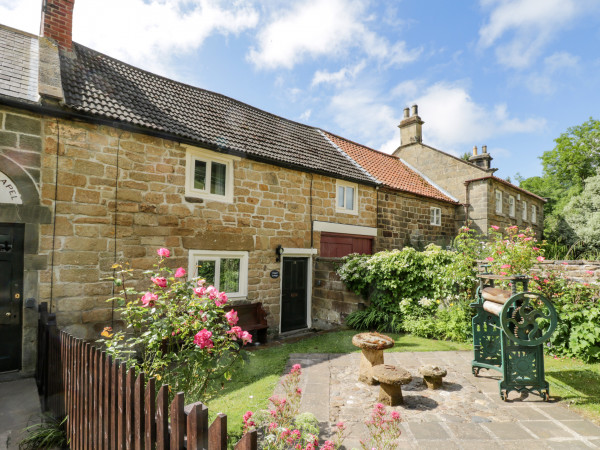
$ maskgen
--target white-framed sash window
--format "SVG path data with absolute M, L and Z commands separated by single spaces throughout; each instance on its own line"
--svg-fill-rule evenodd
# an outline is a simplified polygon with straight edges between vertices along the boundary
M 233 201 L 233 170 L 234 160 L 239 158 L 219 154 L 207 150 L 192 148 L 188 148 L 186 154 L 186 171 L 185 194 L 187 197 L 191 197 L 230 203 Z
M 340 180 L 337 180 L 336 185 L 336 211 L 351 214 L 358 214 L 358 186 L 356 183 L 352 183 Z
M 441 208 L 437 207 L 430 207 L 430 224 L 433 225 L 437 226 L 441 226 Z
M 247 296 L 248 276 L 248 252 L 240 251 L 190 250 L 189 255 L 189 276 L 192 278 L 200 277 L 206 281 L 205 286 L 213 285 L 220 291 L 225 292 L 230 298 L 243 297 Z

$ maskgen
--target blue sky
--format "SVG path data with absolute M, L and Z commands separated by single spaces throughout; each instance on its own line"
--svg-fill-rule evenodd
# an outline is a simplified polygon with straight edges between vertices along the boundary
M 398 124 L 404 107 L 417 103 L 423 121 L 423 142 L 456 155 L 486 144 L 500 176 L 513 178 L 517 172 L 526 177 L 541 174 L 540 154 L 555 147 L 553 140 L 569 128 L 593 117 L 600 120 L 600 2 L 594 0 L 369 1 L 365 0 L 154 0 L 75 0 L 73 40 L 137 66 L 183 82 L 224 94 L 269 112 L 327 130 L 390 154 L 399 144 Z M 0 0 L 0 23 L 34 33 L 38 32 L 41 0 Z

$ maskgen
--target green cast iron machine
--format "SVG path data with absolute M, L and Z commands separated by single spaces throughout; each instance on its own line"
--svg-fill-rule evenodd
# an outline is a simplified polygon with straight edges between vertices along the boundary
M 522 393 L 537 393 L 547 402 L 549 398 L 549 385 L 545 379 L 544 373 L 543 344 L 553 333 L 557 325 L 557 315 L 553 304 L 544 296 L 539 293 L 527 291 L 529 278 L 523 275 L 503 276 L 484 273 L 478 275 L 480 281 L 475 302 L 470 305 L 477 311 L 472 321 L 474 348 L 474 358 L 472 362 L 473 375 L 477 376 L 481 368 L 497 370 L 504 375 L 499 382 L 500 397 L 506 402 L 511 391 Z M 495 288 L 494 283 L 501 280 L 510 282 L 511 291 Z M 517 289 L 520 284 L 523 289 Z

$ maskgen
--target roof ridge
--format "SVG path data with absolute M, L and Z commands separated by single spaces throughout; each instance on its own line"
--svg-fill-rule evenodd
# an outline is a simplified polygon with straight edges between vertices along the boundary
M 344 156 L 356 167 L 376 183 L 379 185 L 383 185 L 384 183 L 380 181 L 363 167 L 329 138 L 324 131 L 318 128 L 315 128 L 328 142 Z
M 363 144 L 357 143 L 357 142 L 330 132 L 319 128 L 319 130 L 323 131 L 325 133 L 359 146 L 371 151 L 396 160 L 400 159 L 396 157 L 391 154 L 386 153 L 380 150 L 374 149 Z
M 101 55 L 106 58 L 128 67 L 139 72 L 142 72 L 152 77 L 159 78 L 175 84 L 211 94 L 212 95 L 220 97 L 267 115 L 304 127 L 314 130 L 319 129 L 313 126 L 289 119 L 264 110 L 226 95 L 203 88 L 169 78 L 149 71 L 120 60 L 116 58 L 81 44 L 73 42 L 74 46 L 81 47 L 89 52 Z

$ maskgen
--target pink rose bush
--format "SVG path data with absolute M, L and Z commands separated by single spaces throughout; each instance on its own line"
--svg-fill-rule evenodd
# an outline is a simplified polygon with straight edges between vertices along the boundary
M 319 431 L 319 423 L 315 416 L 310 413 L 298 414 L 302 392 L 299 385 L 302 372 L 300 364 L 295 364 L 281 382 L 284 393 L 283 397 L 273 396 L 269 399 L 271 406 L 269 410 L 257 412 L 247 411 L 243 417 L 243 431 L 246 432 L 254 428 L 258 428 L 260 437 L 259 448 L 265 450 L 285 450 L 290 449 L 313 450 L 336 450 L 340 448 L 345 437 L 346 431 L 345 425 L 341 422 L 336 425 L 336 431 L 331 441 L 327 440 L 321 445 L 318 439 Z
M 539 247 L 536 247 L 537 241 L 533 230 L 530 227 L 520 231 L 517 226 L 506 227 L 503 234 L 499 226 L 492 225 L 489 231 L 489 239 L 486 245 L 486 250 L 489 255 L 485 258 L 490 266 L 489 271 L 498 274 L 506 276 L 522 274 L 528 275 L 535 262 L 544 260 Z
M 238 326 L 239 318 L 234 308 L 226 312 L 223 307 L 228 302 L 227 295 L 213 286 L 205 286 L 204 280 L 186 279 L 186 271 L 181 267 L 174 270 L 166 266 L 172 254 L 167 248 L 157 249 L 157 261 L 153 270 L 146 272 L 150 279 L 150 289 L 140 292 L 126 285 L 125 278 L 134 276 L 128 265 L 115 265 L 114 269 L 120 269 L 118 275 L 113 278 L 117 294 L 111 301 L 115 301 L 122 319 L 126 326 L 124 331 L 103 334 L 108 352 L 149 377 L 156 376 L 169 385 L 176 391 L 184 391 L 189 395 L 203 401 L 208 400 L 219 383 L 213 382 L 220 378 L 225 380 L 230 367 L 238 358 L 243 347 L 252 342 L 252 335 Z

